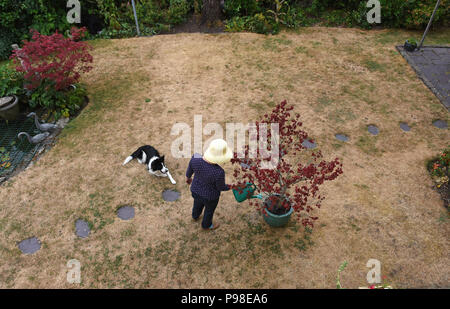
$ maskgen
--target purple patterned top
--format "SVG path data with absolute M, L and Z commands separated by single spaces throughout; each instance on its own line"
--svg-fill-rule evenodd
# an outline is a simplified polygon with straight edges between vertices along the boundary
M 225 173 L 223 169 L 219 165 L 215 164 L 211 164 L 207 162 L 198 154 L 194 154 L 189 163 L 186 173 L 186 178 L 191 178 L 193 174 L 195 174 L 191 186 L 191 191 L 204 198 L 208 200 L 215 200 L 219 199 L 221 191 L 226 191 L 231 190 L 229 186 L 225 184 Z

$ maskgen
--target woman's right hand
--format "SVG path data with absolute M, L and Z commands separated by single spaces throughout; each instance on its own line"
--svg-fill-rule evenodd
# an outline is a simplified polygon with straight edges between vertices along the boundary
M 189 186 L 192 182 L 192 178 L 186 178 L 186 182 Z

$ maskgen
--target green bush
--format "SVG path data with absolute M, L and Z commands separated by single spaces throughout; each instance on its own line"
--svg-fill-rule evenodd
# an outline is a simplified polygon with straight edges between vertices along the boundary
M 19 42 L 16 35 L 9 30 L 8 29 L 0 28 L 0 38 L 1 36 L 0 43 L 0 60 L 4 60 L 8 59 L 11 55 L 12 50 L 11 45 Z
M 319 23 L 330 26 L 341 26 L 370 28 L 380 25 L 367 23 L 367 16 L 368 9 L 366 0 L 285 0 L 280 7 L 281 0 L 225 0 L 224 7 L 227 31 L 254 31 L 260 33 L 277 33 L 280 26 L 294 28 Z M 53 33 L 57 30 L 63 34 L 71 28 L 66 19 L 67 11 L 66 0 L 0 0 L 0 60 L 7 59 L 10 55 L 11 49 L 10 45 L 30 38 L 29 30 L 33 28 L 46 35 Z M 186 20 L 191 12 L 201 13 L 202 0 L 136 0 L 136 7 L 141 31 L 145 36 L 168 30 L 174 25 L 181 23 Z M 104 20 L 106 28 L 100 36 L 106 38 L 116 38 L 127 37 L 136 35 L 135 23 L 130 1 L 116 0 L 82 0 L 82 16 L 87 13 L 100 16 Z M 380 0 L 381 4 L 381 26 L 412 29 L 424 29 L 434 8 L 436 0 Z M 435 27 L 450 25 L 450 0 L 442 0 L 433 23 Z
M 434 159 L 427 162 L 427 168 L 432 175 L 438 177 L 442 177 L 449 176 L 450 168 L 450 146 L 448 146 L 438 157 Z
M 424 29 L 428 22 L 434 9 L 436 2 L 435 0 L 380 0 L 381 8 L 381 26 L 388 27 L 412 29 Z M 365 28 L 371 28 L 374 26 L 380 26 L 376 24 L 369 24 L 366 17 L 367 13 L 370 9 L 366 7 L 367 1 L 361 1 L 351 0 L 341 1 L 313 0 L 317 4 L 311 6 L 317 9 L 314 13 L 318 14 L 329 22 L 336 22 L 335 15 L 328 16 L 330 9 L 341 11 L 339 23 L 340 21 L 347 26 L 359 26 Z M 448 26 L 450 19 L 450 0 L 442 0 L 438 9 L 433 22 L 433 26 Z
M 314 19 L 308 16 L 305 9 L 303 7 L 297 6 L 291 6 L 286 9 L 285 14 L 283 17 L 283 23 L 286 27 L 291 28 L 296 28 L 302 26 L 309 26 L 313 24 L 314 23 Z
M 73 88 L 61 91 L 57 91 L 52 83 L 48 81 L 44 82 L 31 93 L 28 103 L 31 108 L 34 109 L 41 107 L 51 112 L 56 119 L 59 119 L 61 116 L 68 117 L 80 109 L 86 95 L 86 91 L 84 87 L 79 84 L 75 85 L 76 89 Z
M 34 29 L 45 35 L 53 33 L 57 30 L 64 32 L 71 28 L 66 19 L 67 12 L 66 1 L 38 0 L 0 0 L 0 33 L 1 37 L 0 44 L 0 59 L 6 59 L 10 56 L 11 50 L 10 45 L 14 43 L 18 44 L 24 39 L 30 39 L 30 29 Z
M 16 71 L 11 64 L 7 64 L 0 66 L 0 97 L 6 97 L 4 96 L 14 95 L 21 96 L 24 94 L 23 81 L 23 74 Z
M 86 90 L 82 85 L 77 84 L 74 90 L 71 86 L 71 88 L 63 91 L 56 91 L 54 85 L 47 81 L 43 83 L 33 91 L 25 91 L 23 73 L 17 72 L 12 64 L 8 64 L 0 66 L 0 97 L 12 95 L 17 95 L 20 99 L 21 102 L 28 102 L 28 105 L 33 109 L 44 108 L 53 114 L 56 119 L 60 118 L 61 116 L 68 117 L 76 112 L 83 105 L 86 94 Z
M 11 44 L 18 43 L 25 39 L 30 39 L 30 29 L 34 29 L 45 35 L 53 33 L 57 30 L 62 33 L 66 33 L 71 28 L 66 19 L 68 9 L 66 5 L 67 1 L 41 0 L 0 0 L 0 60 L 8 59 L 11 53 Z M 145 35 L 153 34 L 170 28 L 171 26 L 185 21 L 195 3 L 198 10 L 199 0 L 136 0 L 136 9 L 140 24 L 141 32 Z M 129 1 L 115 0 L 81 0 L 82 18 L 86 14 L 99 15 L 105 22 L 107 28 L 101 36 L 105 37 L 127 37 L 136 35 L 134 15 Z
M 235 17 L 252 16 L 263 11 L 264 4 L 261 3 L 264 1 L 252 0 L 225 0 L 224 6 L 224 10 L 227 17 Z
M 142 0 L 136 2 L 136 12 L 141 29 L 153 29 L 147 31 L 147 35 L 150 32 L 158 32 L 185 21 L 189 13 L 194 8 L 194 0 Z M 127 30 L 132 36 L 136 34 L 134 30 L 128 31 L 128 30 L 134 28 L 135 23 L 133 11 L 130 5 L 117 3 L 113 0 L 97 0 L 100 14 L 104 19 L 108 26 L 109 30 L 121 31 L 125 34 Z
M 261 13 L 259 13 L 249 17 L 248 16 L 242 17 L 235 17 L 229 20 L 225 26 L 225 31 L 230 32 L 236 32 L 247 31 L 254 32 L 262 34 L 275 34 L 279 32 L 279 26 L 273 23 Z

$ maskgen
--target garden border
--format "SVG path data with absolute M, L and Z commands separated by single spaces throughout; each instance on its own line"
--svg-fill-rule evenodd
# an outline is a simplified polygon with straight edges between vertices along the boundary
M 27 169 L 32 166 L 35 161 L 39 160 L 40 156 L 49 150 L 54 145 L 58 138 L 58 137 L 68 123 L 75 118 L 79 116 L 82 111 L 89 103 L 89 97 L 85 95 L 85 102 L 80 108 L 72 117 L 68 118 L 61 118 L 54 124 L 58 124 L 58 128 L 43 142 L 35 146 L 30 158 L 27 162 L 23 161 L 18 164 L 9 174 L 0 177 L 0 186 L 7 181 L 17 175 L 21 172 Z

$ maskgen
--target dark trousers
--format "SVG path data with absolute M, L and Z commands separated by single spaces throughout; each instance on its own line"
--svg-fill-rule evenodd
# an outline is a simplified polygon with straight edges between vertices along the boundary
M 194 202 L 192 212 L 192 216 L 194 219 L 198 219 L 203 211 L 204 209 L 204 214 L 202 222 L 202 228 L 206 229 L 211 227 L 214 213 L 219 201 L 219 199 L 215 200 L 208 200 L 192 192 L 192 197 L 194 198 Z

